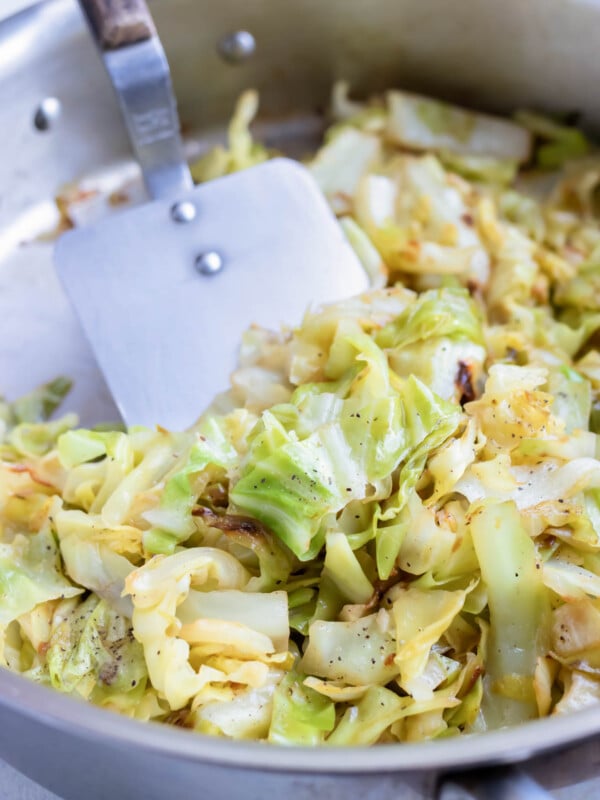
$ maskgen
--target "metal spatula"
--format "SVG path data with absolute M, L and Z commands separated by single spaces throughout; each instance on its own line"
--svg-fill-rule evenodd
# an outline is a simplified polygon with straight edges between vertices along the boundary
M 177 430 L 191 425 L 217 392 L 227 388 L 242 331 L 253 323 L 277 328 L 283 322 L 297 325 L 309 304 L 332 301 L 365 290 L 369 281 L 309 173 L 295 162 L 279 159 L 194 188 L 183 154 L 176 108 L 166 59 L 144 0 L 81 0 L 117 95 L 152 202 L 112 216 L 100 223 L 65 233 L 56 245 L 55 266 L 125 421 L 129 424 L 160 425 Z

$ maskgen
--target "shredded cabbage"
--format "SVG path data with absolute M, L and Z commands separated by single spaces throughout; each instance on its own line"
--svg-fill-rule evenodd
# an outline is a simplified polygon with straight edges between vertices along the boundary
M 370 292 L 329 306 L 311 308 L 298 328 L 272 332 L 255 327 L 245 333 L 230 387 L 189 431 L 80 429 L 74 415 L 48 420 L 70 385 L 60 378 L 12 404 L 0 401 L 0 664 L 43 684 L 135 718 L 185 726 L 210 735 L 291 745 L 349 745 L 420 741 L 491 729 L 600 703 L 600 355 L 600 240 L 598 194 L 600 159 L 580 131 L 528 112 L 507 121 L 396 90 L 366 102 L 351 99 L 347 83 L 333 90 L 331 128 L 308 166 L 334 210 L 349 241 L 372 280 Z M 248 90 L 237 103 L 226 141 L 192 166 L 196 180 L 207 180 L 261 162 L 271 154 L 250 136 L 259 96 Z

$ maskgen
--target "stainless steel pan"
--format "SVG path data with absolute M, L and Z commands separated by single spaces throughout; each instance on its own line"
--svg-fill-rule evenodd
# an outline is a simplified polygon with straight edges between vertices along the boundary
M 587 127 L 600 130 L 600 60 L 597 56 L 600 5 L 592 0 L 452 0 L 157 0 L 151 5 L 172 66 L 182 117 L 188 129 L 199 133 L 190 146 L 196 153 L 219 136 L 238 93 L 250 84 L 260 89 L 263 103 L 262 133 L 269 143 L 296 154 L 308 151 L 316 143 L 332 80 L 347 77 L 360 94 L 397 84 L 499 111 L 526 105 L 548 110 L 579 111 Z M 423 744 L 347 750 L 276 749 L 262 745 L 225 742 L 168 727 L 138 724 L 53 693 L 2 671 L 0 675 L 0 756 L 66 799 L 167 798 L 177 800 L 202 794 L 214 800 L 264 800 L 284 794 L 289 800 L 395 798 L 460 797 L 443 777 L 453 771 L 468 772 L 472 792 L 483 798 L 534 798 L 539 791 L 522 772 L 485 773 L 483 785 L 477 767 L 525 762 L 525 771 L 553 791 L 576 782 L 585 787 L 600 773 L 600 708 L 480 736 Z M 45 0 L 0 24 L 0 386 L 12 397 L 60 373 L 73 375 L 77 384 L 69 405 L 81 412 L 84 423 L 117 415 L 76 323 L 53 276 L 46 233 L 58 222 L 52 199 L 61 185 L 88 175 L 88 186 L 128 183 L 127 194 L 135 194 L 135 170 L 127 160 L 128 145 L 111 90 L 89 42 L 75 0 Z M 29 0 L 2 0 L 0 16 L 6 13 Z M 232 37 L 243 29 L 254 36 Z

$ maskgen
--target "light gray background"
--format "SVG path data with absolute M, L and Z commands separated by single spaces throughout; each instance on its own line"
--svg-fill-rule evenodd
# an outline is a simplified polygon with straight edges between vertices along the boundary
M 0 760 L 0 797 L 4 800 L 59 800 L 55 794 L 47 791 L 20 774 L 4 762 Z

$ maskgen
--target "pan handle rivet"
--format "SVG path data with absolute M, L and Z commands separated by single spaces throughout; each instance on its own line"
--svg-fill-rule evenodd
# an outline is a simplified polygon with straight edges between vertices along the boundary
M 193 220 L 196 216 L 196 209 L 193 203 L 189 201 L 178 201 L 171 208 L 171 216 L 174 221 L 180 223 L 187 223 Z
M 197 271 L 203 275 L 210 276 L 219 272 L 223 266 L 223 260 L 220 254 L 215 251 L 208 251 L 201 254 L 196 258 L 195 265 Z
M 250 32 L 243 30 L 238 30 L 223 36 L 219 41 L 217 45 L 217 50 L 220 56 L 226 61 L 230 63 L 240 63 L 249 59 L 254 53 L 256 49 L 256 42 L 254 37 Z

